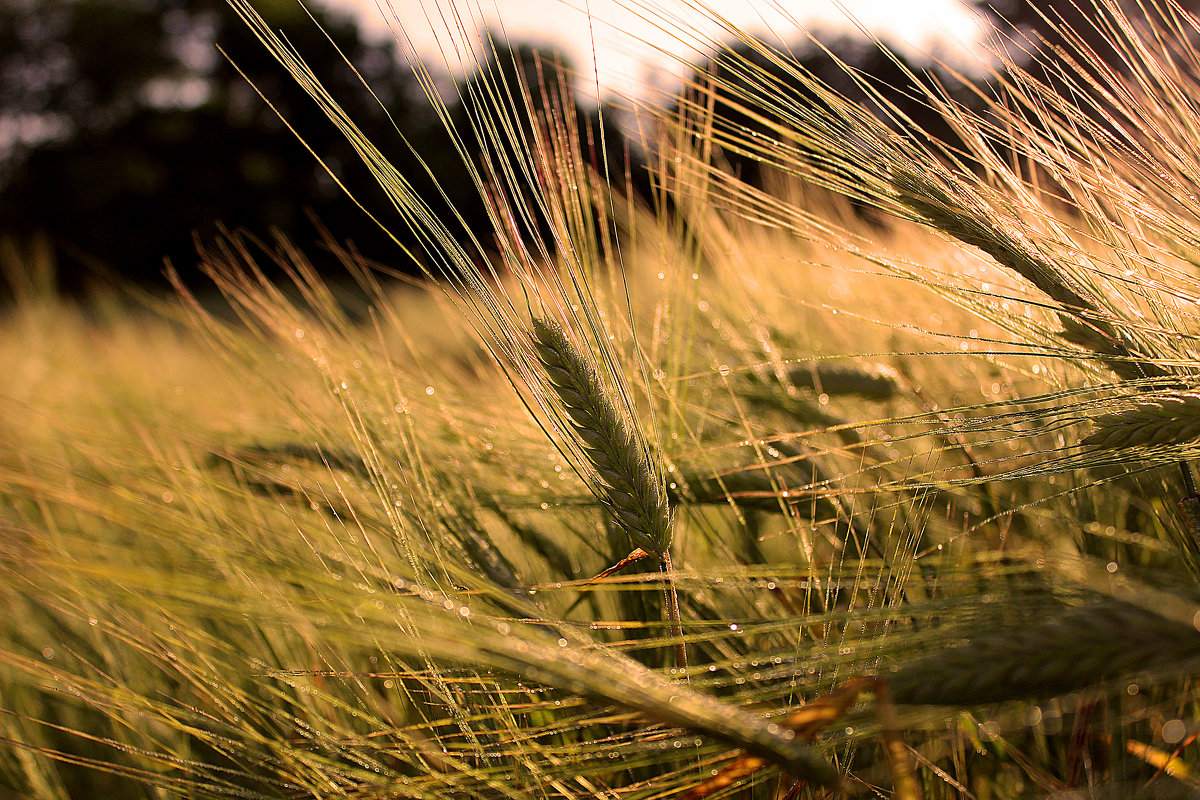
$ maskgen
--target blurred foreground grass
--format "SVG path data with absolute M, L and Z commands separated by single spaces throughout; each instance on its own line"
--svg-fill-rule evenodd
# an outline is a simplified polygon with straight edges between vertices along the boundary
M 978 141 L 968 170 L 840 104 L 800 106 L 765 137 L 721 128 L 701 87 L 652 143 L 663 208 L 651 210 L 573 156 L 571 122 L 542 107 L 511 168 L 534 179 L 537 197 L 506 194 L 504 173 L 491 176 L 496 227 L 478 251 L 448 241 L 371 144 L 356 140 L 409 224 L 428 235 L 424 261 L 445 280 L 385 289 L 348 253 L 344 260 L 370 301 L 352 317 L 291 245 L 233 239 L 203 255 L 210 277 L 237 314 L 219 319 L 188 294 L 141 312 L 101 299 L 86 309 L 31 291 L 0 324 L 0 357 L 8 377 L 0 402 L 0 594 L 0 791 L 14 797 L 828 797 L 1188 797 L 1194 793 L 1200 546 L 1188 521 L 1196 382 L 1197 209 L 1190 49 L 1161 46 L 1111 18 L 1135 76 L 1110 75 L 1099 123 L 1021 72 L 1006 126 L 945 107 Z M 771 193 L 745 186 L 712 165 L 712 144 L 735 145 L 779 168 Z M 508 87 L 482 104 L 478 124 L 498 137 L 515 135 L 527 87 Z M 514 233 L 536 213 L 548 220 L 553 240 L 539 248 Z M 759 73 L 757 89 L 788 110 L 789 88 Z M 887 225 L 866 221 L 838 191 L 887 213 Z M 267 262 L 291 273 L 286 292 L 262 277 Z M 1016 170 L 996 155 L 998 142 L 1024 160 Z M 1020 108 L 1036 110 L 1043 125 L 1023 125 Z

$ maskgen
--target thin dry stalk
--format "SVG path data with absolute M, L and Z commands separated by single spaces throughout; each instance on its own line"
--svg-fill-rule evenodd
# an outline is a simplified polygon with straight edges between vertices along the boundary
M 796 739 L 805 742 L 812 742 L 829 726 L 842 717 L 854 704 L 862 692 L 871 690 L 879 683 L 874 678 L 857 678 L 846 682 L 827 695 L 821 697 L 791 713 L 776 724 L 780 727 L 793 732 Z M 767 765 L 768 761 L 760 756 L 748 753 L 738 757 L 712 777 L 695 786 L 682 796 L 679 800 L 700 800 L 729 787 Z

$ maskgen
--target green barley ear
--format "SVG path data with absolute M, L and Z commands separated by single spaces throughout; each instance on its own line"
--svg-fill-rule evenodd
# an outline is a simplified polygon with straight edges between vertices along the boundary
M 598 477 L 594 490 L 635 545 L 660 558 L 669 545 L 671 513 L 666 494 L 651 465 L 647 449 L 617 410 L 592 366 L 579 352 L 560 326 L 552 321 L 534 318 L 532 339 L 541 365 L 579 440 L 580 446 Z
M 1107 598 L 1069 609 L 1040 622 L 1009 630 L 989 632 L 906 665 L 887 678 L 897 704 L 969 706 L 1021 699 L 1049 697 L 1076 691 L 1122 675 L 1145 670 L 1187 671 L 1200 659 L 1200 635 L 1195 628 L 1126 603 Z
M 1098 417 L 1092 420 L 1097 429 L 1081 441 L 1081 445 L 1109 450 L 1137 447 L 1170 446 L 1185 444 L 1200 439 L 1200 397 L 1185 395 L 1164 398 L 1152 403 L 1144 403 L 1123 411 Z

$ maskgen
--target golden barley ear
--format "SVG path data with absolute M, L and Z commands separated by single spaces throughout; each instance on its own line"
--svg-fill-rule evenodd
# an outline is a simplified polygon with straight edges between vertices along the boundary
M 893 175 L 892 183 L 898 202 L 930 226 L 989 255 L 1001 266 L 1021 276 L 1056 303 L 1056 311 L 1063 326 L 1060 337 L 1092 352 L 1096 360 L 1127 381 L 1172 375 L 1140 349 L 1099 305 L 1091 294 L 1040 252 L 1021 231 L 990 218 L 987 201 L 970 187 L 954 182 L 941 182 L 932 177 L 901 169 Z

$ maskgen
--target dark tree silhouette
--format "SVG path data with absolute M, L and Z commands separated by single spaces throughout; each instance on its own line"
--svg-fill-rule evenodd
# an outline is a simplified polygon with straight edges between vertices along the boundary
M 66 288 L 73 287 L 94 263 L 139 282 L 160 279 L 166 258 L 187 277 L 196 261 L 196 237 L 207 242 L 223 228 L 245 230 L 263 239 L 280 230 L 303 243 L 319 236 L 308 217 L 312 215 L 339 240 L 350 239 L 363 255 L 412 272 L 418 267 L 345 193 L 319 162 L 323 162 L 406 248 L 417 242 L 352 147 L 223 0 L 0 0 L 0 235 L 46 235 L 54 244 Z M 490 222 L 464 159 L 391 43 L 368 42 L 349 19 L 315 11 L 317 26 L 295 0 L 265 0 L 254 4 L 272 28 L 282 29 L 351 118 L 400 170 L 455 237 L 477 232 L 484 247 L 490 246 Z M 449 115 L 466 148 L 466 156 L 494 186 L 533 205 L 528 175 L 506 185 L 498 165 L 516 158 L 512 142 L 497 143 L 481 115 L 501 90 L 512 104 L 523 105 L 522 85 L 529 89 L 533 112 L 572 119 L 588 162 L 601 169 L 602 152 L 609 156 L 608 173 L 623 181 L 632 156 L 619 129 L 578 105 L 567 66 L 556 56 L 539 57 L 532 47 L 498 44 L 475 74 L 459 82 Z M 534 213 L 521 232 L 531 240 L 548 238 L 546 221 Z M 639 190 L 649 191 L 645 169 L 636 169 Z
M 138 281 L 156 278 L 168 257 L 185 273 L 195 260 L 194 234 L 207 239 L 222 225 L 267 237 L 275 228 L 293 235 L 316 235 L 306 216 L 311 212 L 340 239 L 351 239 L 364 254 L 406 268 L 401 250 L 343 194 L 314 156 L 332 168 L 367 208 L 386 211 L 390 205 L 352 148 L 223 1 L 215 0 L 9 0 L 0 7 L 0 132 L 0 217 L 0 232 L 25 236 L 40 232 L 52 238 L 68 285 L 78 277 L 80 265 L 93 260 Z M 258 3 L 271 26 L 282 28 L 354 120 L 409 174 L 421 175 L 396 129 L 428 151 L 447 147 L 438 122 L 425 109 L 411 72 L 395 58 L 391 44 L 367 42 L 350 20 L 316 12 L 316 27 L 298 3 Z M 445 186 L 464 186 L 452 159 L 435 159 Z M 382 101 L 373 98 L 329 40 L 333 40 Z M 270 99 L 274 111 L 259 97 L 238 68 Z M 312 153 L 281 122 L 280 115 L 297 130 Z M 214 50 L 218 43 L 236 63 L 238 69 Z

